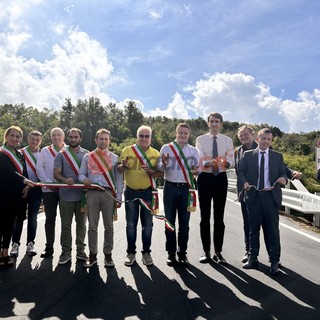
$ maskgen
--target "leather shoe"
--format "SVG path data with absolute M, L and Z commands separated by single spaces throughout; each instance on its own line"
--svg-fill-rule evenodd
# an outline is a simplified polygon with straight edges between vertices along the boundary
M 275 275 L 279 273 L 278 262 L 272 262 L 271 265 L 270 269 L 270 273 L 271 275 Z
M 169 253 L 166 262 L 168 266 L 172 266 L 176 264 L 177 260 L 176 262 L 176 258 L 175 253 Z
M 248 261 L 249 257 L 249 253 L 247 252 L 246 252 L 241 261 L 242 263 L 246 263 Z
M 257 269 L 259 265 L 259 262 L 257 258 L 255 258 L 249 257 L 248 261 L 243 265 L 243 268 L 246 269 Z
M 45 250 L 41 253 L 40 257 L 43 258 L 47 258 L 52 256 L 54 252 L 53 248 L 45 248 Z
M 221 254 L 222 253 L 217 253 L 213 256 L 213 260 L 218 263 L 224 266 L 227 266 L 228 264 L 226 260 L 225 260 Z
M 97 254 L 94 254 L 90 253 L 89 255 L 89 259 L 87 260 L 86 261 L 83 265 L 84 268 L 90 268 L 95 264 L 97 263 Z
M 199 258 L 199 262 L 202 263 L 209 263 L 211 259 L 211 257 L 210 252 L 204 252 L 204 254 Z
M 190 264 L 188 259 L 186 253 L 180 254 L 178 252 L 178 260 L 181 265 L 185 266 L 189 266 Z

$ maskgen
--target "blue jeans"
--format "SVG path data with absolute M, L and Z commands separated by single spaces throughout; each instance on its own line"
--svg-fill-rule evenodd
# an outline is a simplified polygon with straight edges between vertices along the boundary
M 138 223 L 139 213 L 142 227 L 142 242 L 143 246 L 142 253 L 150 252 L 151 241 L 153 225 L 153 216 L 146 208 L 142 206 L 138 200 L 132 201 L 128 201 L 136 198 L 140 198 L 146 200 L 150 205 L 152 198 L 152 192 L 151 188 L 144 190 L 134 190 L 128 187 L 127 186 L 124 193 L 126 202 L 125 204 L 126 218 L 127 223 L 126 227 L 127 241 L 128 245 L 127 249 L 127 253 L 135 254 L 136 252 L 137 225 Z
M 30 189 L 27 200 L 27 220 L 28 218 L 27 227 L 27 245 L 30 241 L 34 243 L 37 227 L 37 217 L 42 199 L 42 192 L 40 187 L 34 187 L 36 188 Z M 15 221 L 14 226 L 12 240 L 13 243 L 18 243 L 20 246 L 20 242 L 23 226 L 23 220 L 18 217 Z
M 187 186 L 178 186 L 175 184 L 167 183 L 166 181 L 164 188 L 164 206 L 165 216 L 171 224 L 175 226 L 176 217 L 178 213 L 178 221 L 179 225 L 178 234 L 178 254 L 185 254 L 187 249 L 187 245 L 189 237 L 189 228 L 190 212 L 187 211 L 188 200 L 188 196 L 189 190 Z M 166 240 L 166 250 L 170 253 L 175 253 L 177 249 L 176 231 L 171 231 L 167 229 L 165 230 Z

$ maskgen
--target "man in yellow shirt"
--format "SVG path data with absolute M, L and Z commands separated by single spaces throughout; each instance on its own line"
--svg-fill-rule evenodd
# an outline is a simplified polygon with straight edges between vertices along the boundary
M 135 199 L 140 199 L 148 204 L 150 208 L 153 196 L 153 190 L 156 190 L 155 178 L 164 176 L 162 172 L 157 170 L 157 165 L 160 153 L 155 149 L 150 147 L 152 131 L 150 127 L 146 126 L 140 126 L 137 131 L 137 143 L 133 145 L 125 147 L 122 151 L 118 167 L 119 172 L 124 173 L 125 189 L 124 193 L 126 202 L 125 206 L 127 226 L 126 225 L 127 243 L 127 255 L 124 264 L 130 266 L 135 262 L 137 230 L 139 215 L 142 227 L 142 262 L 146 265 L 152 265 L 153 261 L 150 252 L 151 241 L 153 225 L 153 219 L 152 215 L 147 207 L 142 205 L 141 201 Z

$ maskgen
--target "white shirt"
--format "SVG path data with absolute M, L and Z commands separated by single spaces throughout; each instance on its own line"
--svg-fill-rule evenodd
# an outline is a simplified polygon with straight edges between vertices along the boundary
M 181 168 L 172 150 L 168 143 L 162 147 L 160 151 L 159 164 L 159 169 L 164 172 L 164 176 L 165 180 L 172 182 L 181 183 L 186 183 L 186 180 L 184 176 Z M 182 150 L 184 154 L 190 169 L 192 169 L 199 166 L 200 157 L 197 149 L 189 144 L 185 144 Z M 162 162 L 162 154 L 169 154 L 169 159 L 167 167 Z M 185 168 L 183 159 L 180 158 L 183 165 Z M 186 170 L 187 174 L 188 174 L 187 168 Z
M 215 136 L 210 133 L 205 134 L 200 136 L 196 138 L 196 148 L 198 149 L 200 156 L 201 168 L 200 166 L 202 172 L 212 172 L 212 167 L 205 167 L 205 164 L 213 159 L 212 155 L 213 153 L 213 137 Z M 217 138 L 218 156 L 224 157 L 230 165 L 229 169 L 234 166 L 234 151 L 233 142 L 231 138 L 225 135 L 218 133 L 216 136 Z M 219 167 L 219 172 L 225 172 L 227 168 Z
M 43 182 L 57 182 L 54 178 L 54 160 L 55 158 L 51 153 L 48 148 L 48 145 L 41 150 L 41 151 L 38 156 L 36 168 L 37 175 L 40 181 Z M 52 190 L 48 187 L 44 187 L 42 188 L 43 192 L 52 192 Z
M 271 187 L 269 173 L 269 148 L 265 150 L 262 150 L 258 149 L 259 151 L 258 158 L 258 162 L 259 172 L 260 172 L 261 154 L 262 152 L 266 153 L 264 155 L 264 188 L 269 188 Z M 259 186 L 259 182 L 260 178 L 258 176 L 257 186 Z

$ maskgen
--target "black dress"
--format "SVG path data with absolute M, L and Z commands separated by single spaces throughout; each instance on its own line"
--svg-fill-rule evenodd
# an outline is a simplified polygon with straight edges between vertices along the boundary
M 22 191 L 25 186 L 23 183 L 23 179 L 15 173 L 17 169 L 13 162 L 4 152 L 0 151 L 0 247 L 5 249 L 9 247 L 12 235 L 14 222 L 17 217 L 24 220 L 25 219 L 27 200 L 22 198 Z M 22 154 L 18 151 L 15 151 L 23 167 L 23 175 L 27 178 L 27 173 L 25 160 Z

